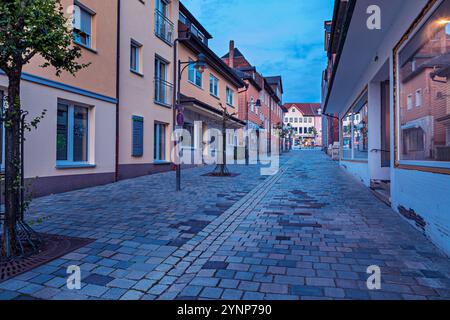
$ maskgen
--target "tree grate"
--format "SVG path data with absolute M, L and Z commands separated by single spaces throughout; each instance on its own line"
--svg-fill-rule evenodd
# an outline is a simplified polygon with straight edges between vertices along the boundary
M 71 252 L 87 245 L 95 241 L 94 239 L 78 238 L 58 235 L 40 234 L 43 243 L 39 251 L 35 254 L 28 257 L 6 261 L 0 263 L 0 283 L 7 280 L 34 269 L 38 267 L 61 257 Z

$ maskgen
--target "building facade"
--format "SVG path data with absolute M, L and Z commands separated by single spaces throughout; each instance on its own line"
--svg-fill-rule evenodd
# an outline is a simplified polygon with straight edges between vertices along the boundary
M 118 179 L 126 179 L 171 169 L 170 152 L 171 146 L 173 91 L 173 70 L 174 66 L 173 55 L 173 45 L 178 27 L 179 1 L 156 0 L 152 1 L 121 1 L 120 40 L 119 107 L 118 119 L 119 127 L 118 150 Z
M 82 53 L 81 63 L 91 63 L 89 67 L 77 73 L 75 77 L 63 72 L 59 78 L 52 67 L 41 68 L 44 59 L 35 56 L 30 63 L 25 66 L 22 80 L 21 97 L 23 109 L 29 112 L 29 119 L 39 116 L 45 108 L 47 112 L 37 128 L 26 134 L 24 167 L 26 182 L 32 197 L 114 182 L 115 178 L 117 85 L 117 40 L 118 0 L 105 1 L 81 0 L 76 2 L 80 10 L 76 11 L 74 25 L 74 43 L 81 47 Z M 61 1 L 67 17 L 72 17 L 74 1 L 65 0 Z M 0 74 L 0 95 L 7 93 L 8 80 L 6 76 Z M 4 166 L 4 156 L 2 156 L 2 169 Z M 4 140 L 1 148 L 4 152 Z
M 367 9 L 374 1 L 357 1 L 336 1 L 330 37 L 335 56 L 323 103 L 324 113 L 340 115 L 340 163 L 352 174 L 378 193 L 385 193 L 384 200 L 414 226 L 418 228 L 445 252 L 450 253 L 450 198 L 443 195 L 450 194 L 450 103 L 448 99 L 450 59 L 449 37 L 450 0 L 418 0 L 413 4 L 402 1 L 375 1 L 382 13 L 382 30 L 372 30 L 366 27 Z
M 235 43 L 231 39 L 229 48 L 229 52 L 222 57 L 223 61 L 244 81 L 245 85 L 239 91 L 239 111 L 238 115 L 239 119 L 247 123 L 247 128 L 257 132 L 258 137 L 264 132 L 266 142 L 256 141 L 250 141 L 250 147 L 255 149 L 255 145 L 267 152 L 271 151 L 271 147 L 275 141 L 279 139 L 277 132 L 277 128 L 281 127 L 284 112 L 282 107 L 283 85 L 281 76 L 265 77 L 248 61 L 239 49 L 235 47 Z
M 224 108 L 231 117 L 226 123 L 226 128 L 231 130 L 226 135 L 227 157 L 234 154 L 235 148 L 243 146 L 243 141 L 239 137 L 238 131 L 244 127 L 245 123 L 238 118 L 239 107 L 238 100 L 239 88 L 244 86 L 243 81 L 209 48 L 208 43 L 212 37 L 196 18 L 192 15 L 184 5 L 180 3 L 179 20 L 179 31 L 178 36 L 180 40 L 178 59 L 185 70 L 182 74 L 180 86 L 180 102 L 184 110 L 184 121 L 183 128 L 191 135 L 191 141 L 183 141 L 183 153 L 190 153 L 193 161 L 196 152 L 202 157 L 214 158 L 218 149 L 222 148 L 213 136 L 215 128 L 222 132 Z M 201 54 L 206 58 L 206 67 L 204 71 L 196 69 L 194 62 L 198 59 Z M 195 127 L 196 122 L 201 125 L 200 129 Z
M 322 146 L 322 124 L 321 103 L 287 103 L 284 105 L 288 112 L 284 116 L 284 125 L 288 125 L 292 128 L 293 132 L 294 145 L 297 146 L 309 147 L 318 146 Z

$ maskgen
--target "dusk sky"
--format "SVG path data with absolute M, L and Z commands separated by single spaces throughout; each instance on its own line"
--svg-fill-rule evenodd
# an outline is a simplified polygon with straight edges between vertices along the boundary
M 284 102 L 320 102 L 321 90 L 321 76 L 326 64 L 326 55 L 324 51 L 324 29 L 323 24 L 325 20 L 331 20 L 333 11 L 334 0 L 283 0 L 184 0 L 183 3 L 213 36 L 210 46 L 219 56 L 223 56 L 228 50 L 229 40 L 234 39 L 236 46 L 257 69 L 263 76 L 282 75 L 284 87 Z

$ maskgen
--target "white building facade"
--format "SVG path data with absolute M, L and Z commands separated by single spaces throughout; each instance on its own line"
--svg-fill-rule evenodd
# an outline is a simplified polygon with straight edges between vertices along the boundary
M 354 1 L 335 1 L 339 8 L 335 12 L 331 40 L 338 30 L 346 35 L 335 45 L 338 49 L 323 106 L 325 114 L 338 114 L 340 121 L 340 164 L 367 186 L 376 190 L 380 184 L 387 193 L 390 205 L 415 227 L 419 229 L 441 249 L 450 255 L 450 79 L 450 0 L 426 0 L 404 1 L 400 0 Z M 374 16 L 367 13 L 369 6 L 380 12 L 381 29 L 369 23 Z M 339 15 L 347 18 L 338 19 Z

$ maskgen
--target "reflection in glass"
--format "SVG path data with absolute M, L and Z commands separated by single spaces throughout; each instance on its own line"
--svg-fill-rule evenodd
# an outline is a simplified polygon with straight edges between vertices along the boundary
M 399 66 L 399 77 L 400 101 L 399 106 L 400 126 L 399 130 L 400 136 L 400 160 L 441 161 L 450 161 L 450 92 L 449 88 L 450 66 L 450 1 L 444 1 L 426 23 L 406 44 L 399 54 L 398 60 Z

